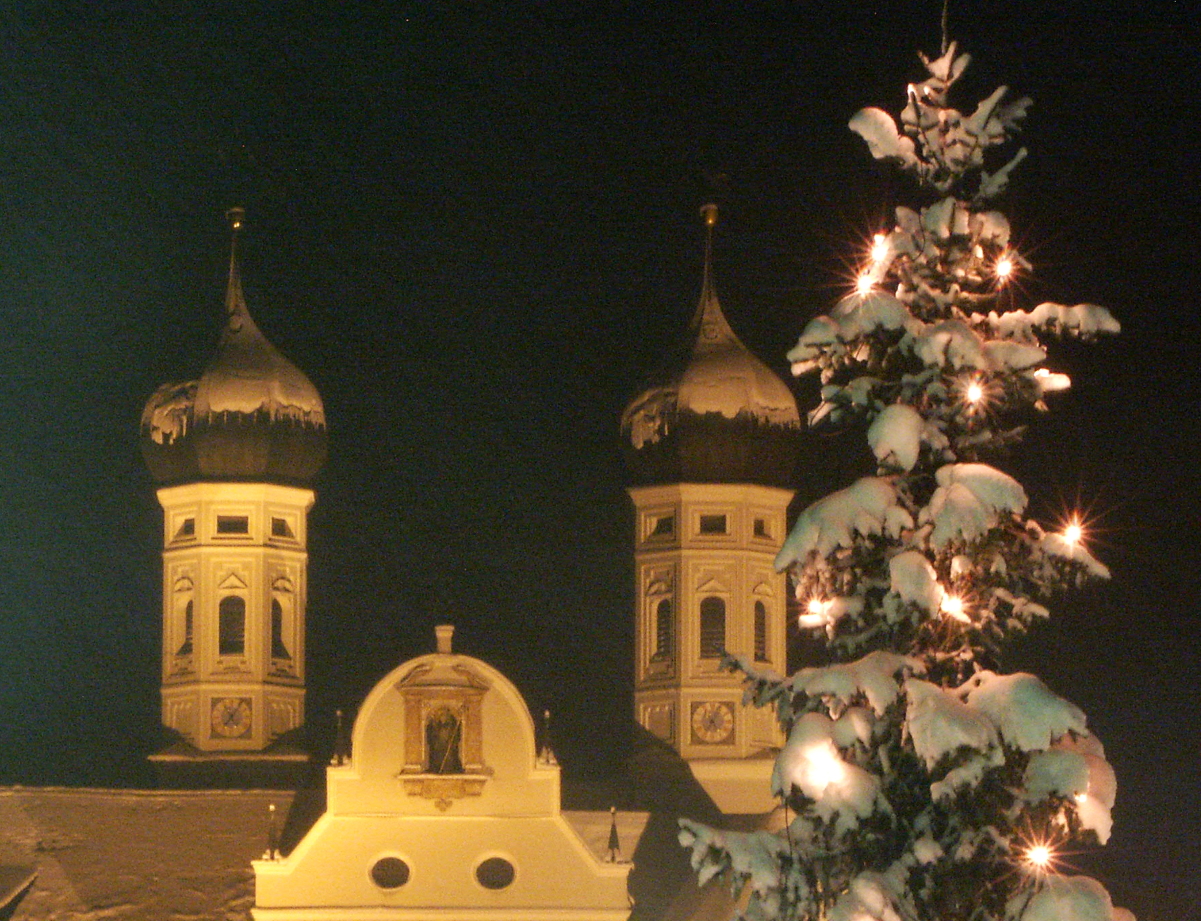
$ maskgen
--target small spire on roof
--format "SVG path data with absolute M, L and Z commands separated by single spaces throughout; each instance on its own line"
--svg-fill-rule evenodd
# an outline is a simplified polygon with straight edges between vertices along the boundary
M 268 824 L 267 847 L 262 859 L 267 860 L 276 860 L 280 858 L 279 847 L 279 838 L 276 823 L 276 806 L 272 802 L 268 807 Z
M 330 764 L 340 766 L 349 760 L 349 743 L 346 735 L 343 718 L 343 712 L 340 708 L 335 711 L 336 719 L 336 730 L 334 752 Z
M 557 765 L 558 763 L 552 747 L 550 738 L 551 728 L 551 711 L 548 709 L 544 709 L 543 715 L 542 734 L 541 732 L 542 741 L 538 753 L 538 759 L 539 763 L 547 765 Z
M 615 805 L 611 805 L 610 810 L 611 822 L 608 841 L 609 861 L 612 863 L 616 863 L 621 852 L 621 848 L 616 819 L 616 809 Z
M 245 313 L 246 309 L 240 278 L 240 270 L 237 255 L 237 241 L 239 232 L 242 228 L 245 217 L 245 209 L 240 206 L 236 206 L 231 208 L 225 213 L 230 226 L 231 240 L 229 277 L 226 296 L 226 309 L 228 314 Z

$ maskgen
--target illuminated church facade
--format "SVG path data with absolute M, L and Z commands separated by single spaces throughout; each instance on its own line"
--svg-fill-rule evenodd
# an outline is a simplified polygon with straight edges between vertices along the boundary
M 325 805 L 283 853 L 275 821 L 253 849 L 253 895 L 243 898 L 245 913 L 259 921 L 462 921 L 665 921 L 729 917 L 733 905 L 718 885 L 699 890 L 675 835 L 678 815 L 742 829 L 775 821 L 768 783 L 779 738 L 771 715 L 743 706 L 740 680 L 720 667 L 723 650 L 739 651 L 760 667 L 785 670 L 785 582 L 771 562 L 785 534 L 800 423 L 791 391 L 734 335 L 717 300 L 709 257 L 715 208 L 704 208 L 708 236 L 701 297 L 685 343 L 626 407 L 621 427 L 635 521 L 635 720 L 657 747 L 644 812 L 563 810 L 560 769 L 515 686 L 486 662 L 453 651 L 453 626 L 439 626 L 432 652 L 402 664 L 379 681 L 359 709 L 347 746 L 325 770 Z M 306 755 L 288 743 L 304 720 L 308 511 L 316 499 L 312 483 L 327 454 L 324 409 L 317 389 L 257 330 L 242 293 L 236 245 L 244 216 L 235 208 L 225 322 L 215 354 L 197 381 L 163 384 L 146 403 L 140 439 L 164 515 L 161 692 L 162 719 L 175 741 L 153 756 L 165 788 L 294 787 Z M 32 918 L 53 901 L 36 883 L 16 918 Z M 199 791 L 175 794 L 174 804 L 214 795 Z

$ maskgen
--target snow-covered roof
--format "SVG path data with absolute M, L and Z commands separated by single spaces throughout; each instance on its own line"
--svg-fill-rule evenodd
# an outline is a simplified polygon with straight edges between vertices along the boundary
M 12 921 L 42 921 L 67 918 L 86 921 L 249 921 L 254 897 L 254 879 L 251 861 L 262 857 L 268 843 L 269 805 L 275 805 L 281 831 L 294 795 L 287 791 L 169 791 L 0 787 L 0 866 L 20 867 L 23 881 L 36 872 L 31 888 L 17 906 Z M 597 860 L 607 860 L 610 820 L 608 811 L 564 812 L 564 817 Z M 647 824 L 647 813 L 618 812 L 616 819 L 625 860 L 633 854 Z
M 253 878 L 250 861 L 260 856 L 267 844 L 269 804 L 276 804 L 280 816 L 286 813 L 292 793 L 252 791 L 153 792 L 149 791 L 0 787 L 0 842 L 6 860 L 35 867 L 38 876 L 13 916 L 14 921 L 42 921 L 54 918 L 81 921 L 182 921 L 248 918 L 253 898 Z

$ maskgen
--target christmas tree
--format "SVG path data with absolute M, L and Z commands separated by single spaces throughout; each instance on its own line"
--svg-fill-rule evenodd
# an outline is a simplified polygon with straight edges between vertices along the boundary
M 804 509 L 776 561 L 792 571 L 803 628 L 824 632 L 833 665 L 803 669 L 786 679 L 732 657 L 756 703 L 776 708 L 786 739 L 771 781 L 786 810 L 781 830 L 733 834 L 684 821 L 681 834 L 702 883 L 723 874 L 748 920 L 854 921 L 1109 921 L 1129 917 L 1094 879 L 1071 874 L 1060 858 L 1064 851 L 1108 840 L 1115 789 L 1114 774 L 1080 710 L 1030 674 L 998 674 L 998 655 L 1006 640 L 1048 615 L 1048 597 L 1109 573 L 1090 552 L 1079 520 L 1046 527 L 1026 517 L 1027 495 L 1018 481 L 987 462 L 1019 438 L 1024 420 L 1071 381 L 1047 368 L 1044 341 L 1057 335 L 1090 338 L 1120 328 L 1108 311 L 1092 304 L 1019 306 L 1019 277 L 1031 267 L 1013 246 L 1008 219 L 991 205 L 1027 152 L 1005 153 L 1031 102 L 999 88 L 966 116 L 950 106 L 947 95 L 970 62 L 951 42 L 934 61 L 921 56 L 929 77 L 908 89 L 900 124 L 880 109 L 862 109 L 849 122 L 877 159 L 892 161 L 917 181 L 920 208 L 897 207 L 893 230 L 875 235 L 854 292 L 807 325 L 789 356 L 796 374 L 821 373 L 821 402 L 809 417 L 811 425 L 861 424 L 879 469 Z

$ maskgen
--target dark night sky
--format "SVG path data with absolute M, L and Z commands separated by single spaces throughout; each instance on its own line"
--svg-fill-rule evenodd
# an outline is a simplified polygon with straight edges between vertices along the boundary
M 143 757 L 157 744 L 160 516 L 135 440 L 140 407 L 159 382 L 199 373 L 216 342 L 227 252 L 224 209 L 247 206 L 244 271 L 250 308 L 268 337 L 312 378 L 324 397 L 333 443 L 312 516 L 309 627 L 310 715 L 317 736 L 397 661 L 430 649 L 434 622 L 455 621 L 458 645 L 509 673 L 533 705 L 553 708 L 567 769 L 617 761 L 631 706 L 632 565 L 616 425 L 623 404 L 684 330 L 700 286 L 699 205 L 713 198 L 723 207 L 715 258 L 722 303 L 743 339 L 784 373 L 783 354 L 807 319 L 832 304 L 853 245 L 906 193 L 906 184 L 872 161 L 845 121 L 864 104 L 899 109 L 905 82 L 922 78 L 915 50 L 938 50 L 938 2 L 426 3 L 403 4 L 11 3 L 0 16 L 0 309 L 5 332 L 0 372 L 0 783 L 127 785 L 148 782 Z M 953 2 L 951 32 L 975 58 L 958 103 L 968 108 L 1001 81 L 1035 100 L 1024 139 L 1032 151 L 1003 204 L 1034 267 L 1028 298 L 1106 303 L 1126 327 L 1118 339 L 1056 353 L 1076 384 L 1006 467 L 1020 475 L 1044 517 L 1081 503 L 1097 517 L 1098 553 L 1114 570 L 1114 582 L 1058 605 L 1057 618 L 1016 650 L 1010 666 L 1033 669 L 1086 710 L 1120 776 L 1114 840 L 1090 866 L 1143 921 L 1194 919 L 1201 880 L 1198 614 L 1199 402 L 1196 91 L 1201 76 L 1189 3 Z M 827 440 L 810 443 L 808 490 L 844 486 L 855 461 Z

